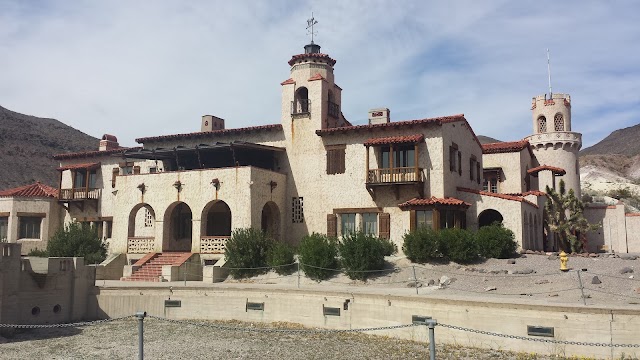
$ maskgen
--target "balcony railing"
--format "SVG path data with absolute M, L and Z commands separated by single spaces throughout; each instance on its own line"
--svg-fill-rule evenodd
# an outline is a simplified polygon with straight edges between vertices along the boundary
M 85 200 L 89 199 L 94 200 L 98 200 L 101 195 L 101 189 L 97 188 L 72 188 L 70 189 L 60 189 L 59 196 L 59 200 Z
M 311 107 L 310 100 L 308 99 L 297 99 L 299 100 L 292 101 L 291 104 L 291 113 L 292 115 L 303 114 L 309 114 L 310 112 Z
M 205 254 L 224 254 L 226 247 L 226 242 L 229 240 L 230 236 L 202 236 L 200 244 L 200 253 Z
M 328 104 L 328 115 L 335 118 L 339 118 L 340 112 L 339 105 L 335 103 L 329 101 Z
M 422 172 L 422 168 L 410 167 L 400 167 L 398 168 L 369 169 L 367 183 L 372 184 L 398 183 L 415 182 L 423 182 Z
M 155 251 L 155 237 L 128 237 L 127 249 L 127 253 L 132 254 L 146 254 Z

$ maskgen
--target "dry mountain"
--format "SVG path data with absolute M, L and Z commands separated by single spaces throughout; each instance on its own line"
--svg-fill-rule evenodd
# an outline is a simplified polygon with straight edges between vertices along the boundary
M 58 175 L 56 169 L 59 163 L 51 157 L 58 153 L 91 150 L 97 150 L 99 140 L 62 123 L 56 119 L 42 118 L 26 115 L 11 111 L 0 106 L 0 170 L 0 190 L 27 184 L 38 181 L 57 187 Z

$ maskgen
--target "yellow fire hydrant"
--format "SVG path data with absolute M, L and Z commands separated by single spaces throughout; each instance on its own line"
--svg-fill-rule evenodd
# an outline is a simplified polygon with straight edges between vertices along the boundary
M 564 272 L 569 271 L 569 269 L 567 266 L 568 260 L 568 255 L 563 251 L 561 251 L 560 255 L 559 253 L 560 263 L 560 270 Z

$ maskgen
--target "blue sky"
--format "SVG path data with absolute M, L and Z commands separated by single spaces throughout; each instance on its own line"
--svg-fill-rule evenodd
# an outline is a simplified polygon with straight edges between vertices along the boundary
M 464 113 L 476 133 L 504 140 L 517 140 L 532 133 L 531 97 L 548 92 L 546 50 L 550 48 L 553 91 L 572 94 L 572 130 L 584 133 L 584 146 L 592 145 L 614 130 L 640 123 L 640 26 L 637 21 L 640 1 L 339 1 L 335 2 L 317 1 L 106 1 L 0 0 L 0 106 L 22 113 L 56 118 L 90 135 L 115 134 L 123 145 L 133 145 L 136 137 L 199 131 L 200 115 L 211 114 L 224 118 L 228 127 L 240 127 L 280 122 L 281 82 L 289 77 L 287 61 L 307 44 L 306 21 L 312 11 L 318 21 L 316 42 L 338 62 L 335 67 L 336 83 L 343 88 L 342 111 L 353 124 L 365 123 L 369 108 L 390 107 L 393 121 Z

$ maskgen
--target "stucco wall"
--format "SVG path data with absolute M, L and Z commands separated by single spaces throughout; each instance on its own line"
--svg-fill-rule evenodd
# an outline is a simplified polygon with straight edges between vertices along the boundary
M 621 252 L 624 253 L 628 252 L 627 243 L 627 231 L 625 221 L 624 205 L 621 204 L 616 206 L 603 206 L 593 205 L 585 207 L 584 216 L 591 224 L 602 224 L 602 227 L 587 234 L 588 247 L 590 252 L 607 251 Z
M 640 253 L 640 213 L 636 213 L 632 214 L 626 214 L 625 219 L 626 225 L 627 248 L 630 253 Z
M 0 198 L 0 213 L 9 213 L 8 222 L 7 241 L 13 243 L 18 242 L 22 244 L 22 253 L 25 254 L 36 248 L 43 250 L 47 248 L 47 243 L 50 238 L 58 229 L 61 226 L 64 215 L 63 208 L 57 203 L 57 199 L 49 198 L 31 198 L 12 197 L 8 198 Z M 36 239 L 19 238 L 19 218 L 21 214 L 27 216 L 30 214 L 37 215 L 44 214 L 40 226 L 40 237 Z

